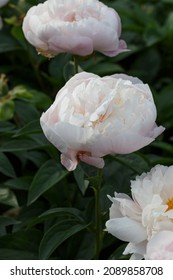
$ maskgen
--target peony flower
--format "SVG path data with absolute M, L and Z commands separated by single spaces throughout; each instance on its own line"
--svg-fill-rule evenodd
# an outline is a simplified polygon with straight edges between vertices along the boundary
M 44 134 L 53 145 L 62 153 L 61 158 L 62 164 L 70 171 L 75 169 L 79 160 L 100 168 L 104 167 L 104 160 L 101 158 L 109 154 L 126 154 L 131 153 L 151 143 L 165 129 L 157 126 L 155 122 L 156 118 L 156 110 L 152 95 L 148 85 L 142 83 L 139 79 L 119 74 L 101 78 L 95 74 L 83 72 L 76 75 L 69 80 L 63 88 L 59 91 L 53 104 L 41 117 L 41 124 Z
M 152 238 L 151 238 L 147 245 L 146 254 L 145 258 L 151 260 L 173 260 L 173 231 L 162 231 L 158 233 Z
M 112 204 L 110 211 L 110 218 L 106 223 L 106 227 L 109 233 L 122 240 L 129 242 L 123 254 L 133 254 L 131 258 L 134 259 L 142 259 L 147 254 L 150 258 L 151 254 L 151 249 L 158 241 L 163 234 L 159 233 L 163 231 L 171 231 L 173 237 L 173 190 L 172 186 L 173 178 L 173 166 L 167 167 L 168 166 L 157 165 L 148 172 L 136 177 L 136 180 L 131 182 L 131 188 L 132 198 L 125 194 L 115 193 L 115 197 L 111 198 Z M 165 238 L 158 249 L 161 253 L 162 249 L 166 251 L 166 244 L 170 244 L 170 235 L 169 233 L 168 243 L 165 243 Z M 155 248 L 154 256 L 157 255 Z M 147 247 L 147 253 L 145 252 Z
M 97 0 L 48 0 L 43 3 L 32 7 L 27 13 L 23 23 L 23 31 L 26 38 L 31 44 L 37 48 L 38 52 L 48 57 L 52 57 L 59 53 L 66 52 L 77 55 L 84 56 L 92 54 L 94 50 L 98 51 L 108 56 L 114 56 L 121 52 L 126 51 L 126 44 L 123 40 L 119 40 L 121 33 L 121 22 L 119 16 L 116 11 Z
M 8 3 L 10 1 L 8 0 L 0 0 L 0 7 L 2 7 Z

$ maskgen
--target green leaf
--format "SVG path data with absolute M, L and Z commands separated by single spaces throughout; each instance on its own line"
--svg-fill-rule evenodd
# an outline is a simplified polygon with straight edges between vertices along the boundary
M 74 64 L 74 62 L 72 61 L 68 61 L 65 65 L 63 69 L 63 74 L 65 81 L 67 81 L 75 75 Z M 80 66 L 78 64 L 78 72 L 82 72 L 82 70 Z
M 40 145 L 34 141 L 30 139 L 19 139 L 17 140 L 12 140 L 1 145 L 0 150 L 0 151 L 5 152 L 10 152 L 23 151 L 35 149 L 40 148 Z
M 7 249 L 3 248 L 1 249 L 0 247 L 0 260 L 34 260 L 38 259 L 38 255 L 34 252 L 30 252 L 22 250 Z
M 17 99 L 16 101 L 15 99 L 15 112 L 19 120 L 23 125 L 23 123 L 27 123 L 33 121 L 35 119 L 39 119 L 40 115 L 40 114 L 33 104 L 29 103 L 29 100 L 27 101 Z
M 1 31 L 0 34 L 0 53 L 4 53 L 7 52 L 21 49 L 20 45 L 18 43 L 13 37 L 8 34 L 5 33 L 5 31 Z
M 74 246 L 76 245 L 76 248 L 75 248 L 77 252 L 75 252 L 74 259 L 79 260 L 83 260 L 81 259 L 88 260 L 92 260 L 94 258 L 95 252 L 95 234 L 93 234 L 93 232 L 86 231 L 85 233 L 82 233 L 81 239 L 79 243 L 78 237 L 76 244 L 73 244 L 75 242 L 70 242 L 69 247 L 71 244 L 71 248 L 74 252 Z
M 163 3 L 166 3 L 173 4 L 173 0 L 162 0 Z
M 152 82 L 152 80 L 156 77 L 157 77 L 159 70 L 161 66 L 161 59 L 160 54 L 158 50 L 154 48 L 148 48 L 144 53 L 143 51 L 142 55 L 137 56 L 133 63 L 131 65 L 131 69 L 129 73 L 130 75 L 139 77 L 140 78 L 143 80 L 147 80 L 148 82 Z M 148 69 L 150 69 L 150 75 L 148 75 Z M 139 74 L 140 72 L 140 76 Z
M 6 181 L 4 185 L 9 187 L 10 189 L 19 190 L 28 190 L 30 185 L 32 181 L 32 177 L 28 176 L 26 177 L 21 177 L 13 179 Z
M 2 236 L 6 234 L 6 226 L 18 224 L 21 222 L 19 221 L 18 221 L 9 217 L 4 216 L 0 216 L 0 236 Z
M 37 217 L 42 214 L 42 213 L 46 211 L 46 205 L 41 201 L 37 201 L 31 205 L 29 206 L 24 206 L 27 204 L 23 201 L 24 199 L 24 197 L 21 197 L 21 203 L 23 206 L 19 214 L 18 218 L 21 222 L 20 224 L 14 225 L 13 233 L 14 232 L 18 232 L 20 229 L 27 228 L 27 229 L 30 228 L 30 225 L 34 224 L 33 222 L 36 218 Z
M 2 227 L 6 226 L 20 223 L 20 221 L 18 221 L 12 218 L 4 216 L 0 216 L 0 227 Z
M 29 102 L 34 104 L 38 108 L 43 110 L 47 110 L 47 108 L 51 106 L 52 102 L 52 101 L 49 96 L 40 91 L 31 89 L 28 89 L 28 93 L 32 95 L 32 97 L 29 101 Z
M 157 24 L 156 23 L 152 25 L 147 25 L 145 32 L 143 36 L 144 36 L 144 40 L 146 41 L 146 45 L 148 46 L 152 46 L 152 45 L 157 43 L 163 39 L 163 35 L 161 27 Z
M 173 154 L 173 146 L 171 144 L 164 142 L 158 141 L 154 141 L 156 142 L 151 143 L 151 146 L 162 149 L 164 151 L 170 153 L 168 154 Z
M 110 185 L 105 185 L 101 188 L 100 195 L 100 205 L 102 213 L 105 214 L 107 212 L 108 212 L 109 209 L 112 203 L 111 202 L 108 198 L 107 195 L 113 196 L 113 195 L 115 191 L 115 187 Z
M 77 224 L 73 222 L 75 221 L 65 220 L 56 224 L 47 231 L 43 237 L 42 242 L 41 240 L 39 252 L 40 259 L 48 259 L 49 257 L 57 247 L 70 237 L 79 232 L 87 227 L 87 225 L 81 224 Z
M 49 156 L 44 152 L 36 150 L 31 150 L 33 151 L 28 151 L 26 155 L 26 158 L 36 165 L 38 168 L 49 159 Z
M 36 174 L 34 178 L 29 191 L 28 200 L 28 204 L 29 204 L 33 203 L 36 199 L 46 191 L 62 180 L 68 173 L 68 171 L 64 170 L 61 165 L 52 160 L 48 160 L 47 162 L 43 164 Z
M 35 229 L 31 229 L 27 230 L 23 230 L 13 233 L 5 235 L 0 237 L 0 252 L 6 252 L 7 253 L 11 251 L 13 253 L 12 256 L 15 259 L 24 259 L 28 257 L 28 259 L 32 258 L 33 259 L 37 259 L 38 257 L 38 246 L 42 237 L 42 235 L 40 231 Z M 8 259 L 10 257 L 8 256 L 3 256 L 3 257 Z M 0 253 L 0 257 L 1 257 L 1 253 Z
M 114 74 L 116 73 L 120 73 L 124 72 L 124 70 L 120 65 L 107 62 L 101 62 L 101 63 L 93 65 L 91 66 L 93 67 L 88 70 L 91 71 L 91 72 L 101 76 L 106 75 Z
M 123 253 L 127 244 L 124 244 L 120 246 L 110 255 L 109 260 L 125 260 L 129 259 L 130 255 L 123 255 Z
M 145 171 L 149 171 L 148 170 L 150 167 L 149 162 L 148 162 L 146 157 L 143 154 L 134 153 L 127 155 L 123 155 L 113 156 L 115 161 L 117 161 L 125 166 L 131 170 L 134 171 L 135 174 L 140 174 Z
M 4 153 L 0 152 L 0 172 L 7 176 L 11 177 L 15 177 L 16 176 L 15 171 L 12 165 L 7 157 Z
M 167 17 L 164 27 L 165 33 L 165 35 L 170 36 L 172 39 L 173 35 L 173 12 L 170 12 L 168 16 Z
M 71 58 L 71 54 L 61 53 L 59 54 L 50 60 L 49 67 L 48 69 L 51 76 L 57 79 L 60 79 L 61 76 L 61 79 L 63 75 L 62 70 L 64 66 L 69 60 Z
M 38 119 L 36 120 L 34 120 L 26 124 L 25 126 L 18 130 L 14 136 L 15 137 L 29 135 L 27 134 L 31 135 L 30 134 L 40 133 L 41 131 L 40 123 Z
M 14 131 L 15 127 L 15 125 L 11 123 L 6 121 L 2 121 L 1 123 L 0 121 L 0 133 L 4 133 Z
M 15 106 L 13 101 L 12 100 L 8 100 L 2 103 L 0 101 L 0 121 L 4 121 L 8 120 L 12 118 L 14 114 L 14 108 Z
M 24 34 L 22 30 L 22 26 L 20 25 L 21 26 L 16 26 L 14 24 L 11 30 L 11 33 L 16 40 L 17 40 L 19 44 L 27 50 L 27 46 L 28 46 L 27 42 L 24 36 Z
M 53 208 L 47 211 L 42 214 L 37 218 L 35 219 L 33 223 L 40 223 L 42 221 L 59 216 L 63 216 L 72 217 L 77 220 L 81 222 L 84 222 L 84 220 L 82 216 L 82 212 L 79 210 L 75 208 L 70 208 L 63 207 L 65 208 Z
M 83 195 L 84 195 L 89 185 L 89 181 L 84 179 L 85 177 L 85 173 L 80 164 L 79 163 L 76 169 L 75 169 L 73 173 L 79 188 Z

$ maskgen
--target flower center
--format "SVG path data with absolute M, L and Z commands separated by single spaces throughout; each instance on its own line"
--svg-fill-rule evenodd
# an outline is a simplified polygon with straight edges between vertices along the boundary
M 166 203 L 168 207 L 166 210 L 166 212 L 173 209 L 173 196 L 171 199 L 170 197 Z
M 100 115 L 98 120 L 97 121 L 98 123 L 102 123 L 104 121 L 106 113 L 101 115 Z
M 76 20 L 76 16 L 75 12 L 71 12 L 67 14 L 64 16 L 64 21 L 71 22 L 77 21 Z

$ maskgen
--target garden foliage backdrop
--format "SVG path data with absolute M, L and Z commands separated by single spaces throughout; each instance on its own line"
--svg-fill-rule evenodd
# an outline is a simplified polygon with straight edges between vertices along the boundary
M 0 9 L 0 14 L 3 19 L 3 28 L 0 32 L 0 150 L 0 259 L 94 259 L 95 236 L 94 191 L 88 182 L 95 174 L 96 168 L 80 163 L 74 172 L 69 172 L 60 164 L 59 153 L 46 139 L 40 127 L 40 116 L 52 103 L 57 92 L 73 74 L 72 58 L 71 54 L 61 54 L 49 60 L 38 54 L 32 46 L 25 39 L 21 27 L 25 14 L 30 7 L 44 1 L 28 0 L 13 0 Z M 107 156 L 100 196 L 103 239 L 99 259 L 126 259 L 130 257 L 121 255 L 126 244 L 104 231 L 106 222 L 109 217 L 109 208 L 111 203 L 107 197 L 107 193 L 112 196 L 115 191 L 130 194 L 130 181 L 143 172 L 149 171 L 155 164 L 173 165 L 173 159 L 173 68 L 173 0 L 150 1 L 142 0 L 108 0 L 103 2 L 117 11 L 121 17 L 122 23 L 122 36 L 131 51 L 124 53 L 112 58 L 96 53 L 86 60 L 79 59 L 79 65 L 83 70 L 103 76 L 118 73 L 124 73 L 140 78 L 143 82 L 148 83 L 152 90 L 157 110 L 157 123 L 165 127 L 165 132 L 150 145 L 130 155 Z

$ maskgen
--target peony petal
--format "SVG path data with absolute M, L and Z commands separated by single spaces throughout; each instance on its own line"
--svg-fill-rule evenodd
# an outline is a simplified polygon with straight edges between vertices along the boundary
M 119 203 L 119 208 L 123 216 L 126 216 L 140 223 L 141 223 L 141 216 L 142 212 L 141 209 L 138 204 L 133 201 L 132 199 L 116 198 L 116 199 Z
M 104 160 L 102 158 L 98 158 L 89 156 L 86 154 L 81 154 L 79 157 L 80 160 L 90 165 L 94 166 L 98 168 L 103 168 L 104 166 Z
M 133 220 L 126 217 L 122 217 L 124 218 L 119 218 L 108 220 L 106 223 L 106 227 L 109 233 L 110 233 L 116 237 L 121 240 L 130 242 L 134 243 L 138 243 L 144 241 L 147 237 L 146 231 L 145 230 L 143 226 L 139 223 Z
M 119 135 L 112 135 L 109 137 L 104 137 L 106 136 L 101 137 L 97 137 L 92 145 L 92 155 L 97 157 L 101 157 L 108 154 L 126 154 L 134 152 L 146 146 L 155 140 L 152 138 L 137 134 L 127 131 L 123 130 L 125 131 L 120 132 Z
M 121 203 L 120 204 L 120 199 L 124 200 L 128 201 L 126 200 L 131 200 L 131 198 L 126 194 L 120 193 L 116 193 L 116 192 L 114 193 L 115 197 L 110 197 L 108 194 L 108 198 L 112 201 L 112 204 L 109 211 L 110 213 L 110 219 L 118 218 L 123 217 L 123 216 L 120 205 Z
M 173 260 L 173 231 L 162 231 L 158 233 L 151 239 L 150 240 L 147 245 L 146 255 L 145 257 L 146 259 L 155 260 Z
M 65 154 L 61 154 L 61 162 L 64 167 L 69 171 L 71 171 L 75 170 L 78 163 L 79 162 L 75 159 L 72 160 L 64 155 Z
M 67 151 L 67 146 L 64 142 L 62 138 L 57 134 L 56 134 L 55 130 L 48 126 L 42 119 L 42 118 L 41 116 L 40 122 L 41 126 L 46 137 L 55 147 L 63 153 L 66 153 Z
M 127 80 L 132 82 L 132 84 L 143 84 L 143 83 L 139 78 L 131 76 L 124 74 L 115 74 L 110 76 L 117 79 L 123 79 L 124 81 L 128 81 Z
M 74 86 L 75 81 L 76 82 L 79 82 L 79 80 L 84 80 L 86 83 L 87 79 L 98 78 L 99 78 L 99 76 L 95 74 L 91 73 L 89 73 L 84 71 L 79 73 L 78 73 L 69 80 L 67 82 L 65 86 L 67 89 L 70 86 Z M 63 88 L 64 89 L 63 87 L 61 90 L 61 92 Z
M 87 142 L 88 138 L 90 138 L 92 134 L 91 135 L 90 129 L 87 130 L 70 124 L 61 122 L 57 123 L 56 124 L 49 127 L 43 120 L 41 116 L 41 126 L 43 130 L 45 135 L 50 142 L 60 151 L 64 154 L 67 153 L 68 148 L 69 149 L 79 151 L 87 151 Z
M 103 54 L 107 56 L 112 57 L 117 55 L 123 52 L 126 52 L 131 50 L 127 49 L 127 45 L 125 41 L 124 40 L 120 40 L 118 46 L 118 48 L 114 50 L 112 50 L 102 51 Z
M 146 250 L 147 241 L 146 240 L 141 242 L 136 244 L 137 243 L 129 243 L 126 247 L 123 253 L 125 255 L 129 254 L 133 254 L 131 258 L 132 259 L 142 259 L 144 257 Z
M 67 52 L 81 56 L 86 56 L 92 53 L 93 53 L 93 42 L 90 38 L 82 36 L 75 37 L 71 40 L 69 40 L 69 37 L 62 35 L 58 36 L 56 36 L 52 37 L 49 41 L 49 48 L 58 53 L 59 52 Z

